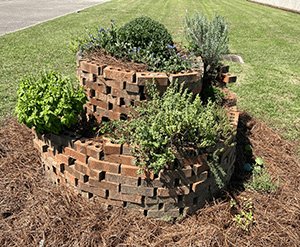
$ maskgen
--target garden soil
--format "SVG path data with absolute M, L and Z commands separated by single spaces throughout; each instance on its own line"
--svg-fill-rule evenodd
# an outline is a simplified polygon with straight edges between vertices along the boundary
M 285 140 L 265 124 L 252 118 L 249 114 L 242 111 L 238 127 L 237 142 L 237 154 L 236 169 L 230 186 L 202 209 L 189 216 L 169 222 L 151 219 L 137 215 L 123 208 L 105 206 L 92 200 L 88 200 L 76 195 L 64 186 L 52 184 L 44 178 L 41 161 L 33 145 L 33 136 L 30 130 L 25 125 L 19 124 L 13 116 L 2 124 L 0 130 L 0 246 L 154 246 L 254 246 L 300 246 L 300 167 L 295 154 L 295 146 Z M 275 193 L 256 193 L 243 188 L 243 183 L 251 176 L 244 168 L 244 164 L 253 162 L 256 157 L 263 157 L 270 174 L 274 180 L 280 179 L 280 185 Z M 236 214 L 242 215 L 242 205 L 251 198 L 253 205 L 252 211 L 254 218 L 248 226 L 246 230 L 242 229 L 234 219 Z M 244 149 L 249 143 L 253 148 L 253 153 Z M 230 202 L 236 202 L 234 208 Z

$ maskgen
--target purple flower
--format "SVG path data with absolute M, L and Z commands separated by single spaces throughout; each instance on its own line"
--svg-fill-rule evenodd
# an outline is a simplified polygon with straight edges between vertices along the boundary
M 100 34 L 98 32 L 97 36 L 100 37 Z
M 112 22 L 114 22 L 113 18 L 111 21 Z
M 183 58 L 185 59 L 186 57 L 184 54 Z
M 193 55 L 193 52 L 189 53 L 192 55 Z
M 140 51 L 140 47 L 139 46 L 137 50 Z
M 98 31 L 101 32 L 105 31 L 104 28 L 102 28 Z
M 81 46 L 81 43 L 78 43 L 78 46 Z
M 107 31 L 111 30 L 109 29 L 111 28 L 107 28 Z
M 152 54 L 155 55 L 154 51 Z

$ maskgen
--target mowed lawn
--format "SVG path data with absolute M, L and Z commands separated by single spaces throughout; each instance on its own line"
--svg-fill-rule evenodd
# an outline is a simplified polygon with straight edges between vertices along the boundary
M 112 0 L 112 1 L 72 14 L 31 27 L 27 29 L 5 35 L 0 37 L 0 117 L 5 117 L 12 113 L 17 99 L 17 84 L 24 74 L 35 73 L 43 69 L 52 69 L 75 79 L 75 55 L 71 48 L 76 46 L 76 39 L 87 36 L 90 30 L 109 27 L 112 18 L 119 27 L 137 16 L 148 16 L 164 24 L 173 36 L 174 40 L 185 44 L 182 20 L 187 12 L 193 15 L 194 10 L 203 11 L 210 19 L 216 10 L 218 14 L 225 17 L 230 27 L 230 53 L 241 55 L 246 64 L 228 63 L 230 67 L 230 72 L 238 76 L 237 82 L 229 86 L 238 97 L 238 105 L 240 109 L 250 112 L 254 117 L 263 120 L 289 140 L 300 142 L 300 15 L 261 5 L 242 0 L 216 0 L 212 1 L 202 0 Z

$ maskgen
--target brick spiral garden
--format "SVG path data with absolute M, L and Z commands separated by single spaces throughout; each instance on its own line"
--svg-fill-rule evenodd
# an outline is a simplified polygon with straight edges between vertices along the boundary
M 205 153 L 192 149 L 186 150 L 178 156 L 176 160 L 178 168 L 168 167 L 157 175 L 147 172 L 142 175 L 137 173 L 139 168 L 135 164 L 135 158 L 131 154 L 131 146 L 111 143 L 110 139 L 104 137 L 96 140 L 85 138 L 73 132 L 66 131 L 60 135 L 53 134 L 35 135 L 34 144 L 41 156 L 47 177 L 54 183 L 66 184 L 76 192 L 81 194 L 87 198 L 93 198 L 109 205 L 115 205 L 124 207 L 153 218 L 172 217 L 189 214 L 200 208 L 219 191 L 219 189 L 207 163 L 207 155 L 223 147 L 223 151 L 219 153 L 219 163 L 227 175 L 222 179 L 224 183 L 228 183 L 234 170 L 234 165 L 236 157 L 235 136 L 232 137 L 228 143 L 220 142 L 214 147 L 207 148 Z M 138 102 L 147 100 L 147 93 L 145 89 L 146 81 L 155 81 L 159 90 L 163 92 L 172 81 L 177 79 L 180 83 L 185 81 L 185 86 L 195 94 L 200 92 L 202 88 L 202 81 L 198 71 L 174 74 L 143 72 L 137 72 L 133 70 L 126 70 L 95 62 L 77 58 L 77 75 L 82 85 L 86 88 L 88 99 L 84 107 L 87 114 L 92 114 L 98 121 L 117 120 L 121 119 L 126 120 L 132 107 Z M 235 105 L 227 112 L 231 123 L 236 129 L 239 115 Z

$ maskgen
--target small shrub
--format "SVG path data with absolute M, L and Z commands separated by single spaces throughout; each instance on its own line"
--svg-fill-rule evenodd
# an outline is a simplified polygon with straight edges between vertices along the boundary
M 173 46 L 173 41 L 171 36 L 168 31 L 163 24 L 159 23 L 160 22 L 155 21 L 148 17 L 139 17 L 127 23 L 119 29 L 119 37 L 122 42 L 131 44 L 134 47 L 142 49 L 148 48 L 148 44 L 151 43 L 151 52 L 158 54 L 164 54 L 167 49 L 167 45 Z
M 60 74 L 52 71 L 46 72 L 40 72 L 39 77 L 31 75 L 25 75 L 19 84 L 18 93 L 18 99 L 15 110 L 15 115 L 17 115 L 19 122 L 25 124 L 30 128 L 34 125 L 38 134 L 47 131 L 52 132 L 57 134 L 66 127 L 71 127 L 71 125 L 76 123 L 78 115 L 83 109 L 83 105 L 86 101 L 86 96 L 83 87 L 81 89 L 79 86 L 72 83 L 69 78 L 62 78 Z
M 128 142 L 135 147 L 133 155 L 137 157 L 137 165 L 142 169 L 151 169 L 154 173 L 158 173 L 167 164 L 171 164 L 174 162 L 176 153 L 180 150 L 186 147 L 194 147 L 199 149 L 211 146 L 215 144 L 221 139 L 225 140 L 232 136 L 233 131 L 225 112 L 224 109 L 209 101 L 205 107 L 197 94 L 194 100 L 192 94 L 190 94 L 176 83 L 169 86 L 164 94 L 160 96 L 154 84 L 147 83 L 147 90 L 152 99 L 144 105 L 134 108 L 138 115 L 132 116 L 132 120 L 127 122 L 121 121 L 110 123 L 114 128 L 115 132 L 115 137 L 119 137 L 119 142 Z M 221 170 L 217 168 L 216 173 Z
M 210 21 L 206 18 L 202 12 L 201 15 L 195 10 L 195 14 L 193 18 L 188 15 L 187 14 L 184 20 L 184 30 L 187 40 L 189 44 L 189 48 L 197 54 L 201 56 L 204 63 L 204 76 L 205 78 L 212 74 L 219 63 L 221 56 L 225 55 L 229 53 L 228 42 L 229 44 L 228 29 L 228 25 L 223 18 L 218 15 L 214 14 L 214 18 Z

